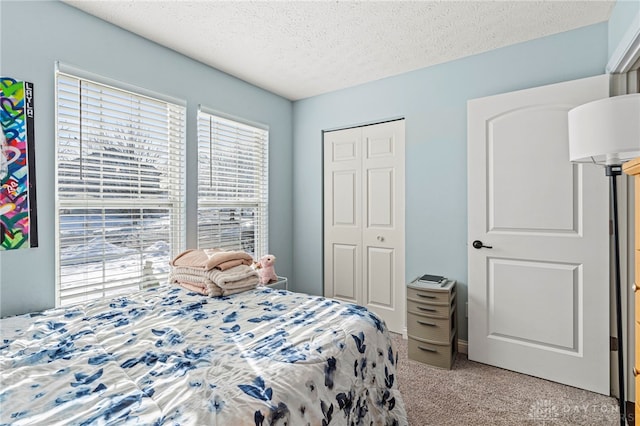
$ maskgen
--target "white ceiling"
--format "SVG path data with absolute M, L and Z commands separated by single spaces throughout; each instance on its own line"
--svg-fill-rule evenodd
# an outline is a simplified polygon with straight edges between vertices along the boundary
M 608 20 L 615 1 L 519 1 L 212 1 L 158 0 L 154 1 L 126 0 L 63 0 L 68 4 L 206 64 L 291 100 L 301 99 L 411 71 L 462 57 Z

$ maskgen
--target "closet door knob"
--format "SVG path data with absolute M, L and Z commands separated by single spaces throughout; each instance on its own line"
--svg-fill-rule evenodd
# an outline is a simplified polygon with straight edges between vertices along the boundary
M 378 235 L 377 238 L 378 241 L 382 242 L 384 241 L 384 237 L 380 235 Z
M 637 287 L 635 283 L 632 285 L 632 289 L 634 293 L 637 292 Z

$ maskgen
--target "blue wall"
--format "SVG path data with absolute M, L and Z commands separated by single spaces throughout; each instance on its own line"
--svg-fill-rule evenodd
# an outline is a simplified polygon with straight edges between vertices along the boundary
M 322 250 L 322 131 L 397 117 L 406 117 L 406 278 L 410 279 L 422 273 L 436 273 L 458 280 L 459 286 L 460 338 L 467 340 L 467 332 L 464 305 L 467 299 L 467 206 L 466 103 L 470 99 L 596 75 L 604 73 L 608 57 L 607 24 L 603 23 L 500 49 L 324 95 L 294 102 L 294 115 L 294 267 L 293 287 L 297 290 L 315 294 L 323 294 Z
M 196 198 L 196 125 L 195 114 L 199 104 L 270 126 L 270 251 L 278 255 L 278 274 L 289 276 L 291 289 L 322 295 L 322 130 L 400 117 L 406 117 L 406 278 L 427 272 L 444 274 L 459 281 L 461 311 L 467 298 L 466 103 L 469 99 L 604 73 L 608 55 L 608 25 L 600 24 L 504 48 L 363 85 L 292 103 L 58 2 L 0 2 L 0 66 L 1 74 L 34 82 L 36 91 L 36 144 L 40 248 L 0 253 L 0 317 L 51 307 L 54 303 L 54 72 L 55 60 L 108 77 L 188 101 L 187 246 L 195 246 Z M 460 337 L 467 339 L 466 321 L 460 321 Z M 24 29 L 23 21 L 31 22 L 30 32 Z
M 29 2 L 0 1 L 0 68 L 2 75 L 33 82 L 35 90 L 35 132 L 39 235 L 39 248 L 0 252 L 0 317 L 54 307 L 55 268 L 54 253 L 54 104 L 54 62 L 58 61 L 97 74 L 187 101 L 187 247 L 194 247 L 196 243 L 196 216 L 197 202 L 195 194 L 197 179 L 196 115 L 198 104 L 252 121 L 270 126 L 270 251 L 278 255 L 277 272 L 282 275 L 292 276 L 292 105 L 289 101 L 192 60 L 57 1 Z
M 640 0 L 618 0 L 615 5 L 611 13 L 608 24 L 608 54 L 610 58 L 621 45 L 623 49 L 629 47 L 624 45 L 630 41 L 626 39 L 629 33 L 637 34 L 640 26 Z

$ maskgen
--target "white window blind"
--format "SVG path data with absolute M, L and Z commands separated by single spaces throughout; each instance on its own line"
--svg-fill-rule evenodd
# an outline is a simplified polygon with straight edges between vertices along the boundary
M 57 121 L 56 156 L 56 218 L 57 304 L 61 305 L 128 292 L 154 283 L 166 281 L 170 258 L 184 249 L 185 139 L 185 107 L 77 77 L 58 71 L 56 75 Z
M 268 247 L 268 130 L 256 127 L 200 111 L 198 117 L 198 244 L 200 248 L 221 248 L 229 250 L 242 250 L 257 258 L 267 253 Z

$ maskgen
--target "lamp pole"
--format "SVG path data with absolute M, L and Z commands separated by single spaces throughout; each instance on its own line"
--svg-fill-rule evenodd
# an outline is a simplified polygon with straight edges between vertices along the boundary
M 618 220 L 617 185 L 617 176 L 621 175 L 622 169 L 621 165 L 606 165 L 605 170 L 606 175 L 610 177 L 610 195 L 613 212 L 613 216 L 612 220 L 614 240 L 614 274 L 616 309 L 617 345 L 618 370 L 619 392 L 619 406 L 620 422 L 621 426 L 626 426 L 626 410 L 625 391 L 624 368 L 623 339 L 621 292 L 619 245 Z

